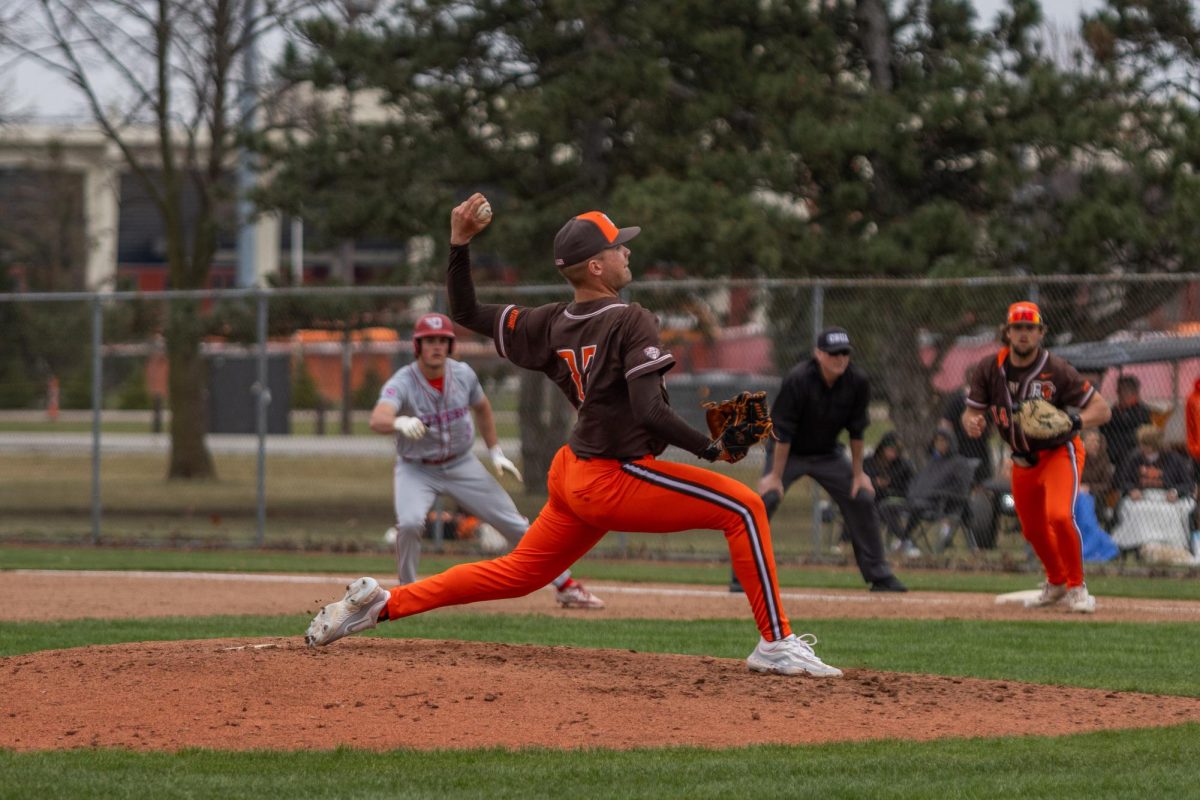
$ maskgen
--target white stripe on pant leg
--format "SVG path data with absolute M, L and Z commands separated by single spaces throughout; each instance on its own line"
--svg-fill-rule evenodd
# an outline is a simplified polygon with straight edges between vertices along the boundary
M 1084 543 L 1081 529 L 1078 524 L 1076 513 L 1076 507 L 1081 479 L 1081 475 L 1077 460 L 1077 456 L 1074 445 L 1074 439 L 1067 446 L 1069 457 L 1072 467 L 1074 481 L 1073 482 L 1073 488 L 1071 508 L 1071 517 L 1072 525 L 1079 540 L 1081 564 L 1083 557 L 1083 549 Z
M 782 639 L 782 623 L 769 582 L 770 571 L 767 564 L 753 514 L 746 506 L 712 490 L 631 464 L 623 464 L 623 470 L 649 482 L 702 499 L 707 500 L 739 514 L 742 518 L 752 545 L 752 549 L 760 582 L 762 585 L 772 632 L 775 640 Z

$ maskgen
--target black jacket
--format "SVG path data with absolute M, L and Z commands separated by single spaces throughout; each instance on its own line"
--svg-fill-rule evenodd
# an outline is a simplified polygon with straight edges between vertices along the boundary
M 906 498 L 908 489 L 916 471 L 911 461 L 901 453 L 895 460 L 889 461 L 882 456 L 882 450 L 889 445 L 894 446 L 898 443 L 894 434 L 890 433 L 884 436 L 876 447 L 872 456 L 865 461 L 864 470 L 871 479 L 876 492 L 876 501 L 891 497 Z
M 931 447 L 930 460 L 920 471 L 909 486 L 908 499 L 910 506 L 917 508 L 945 508 L 949 505 L 955 505 L 962 501 L 970 491 L 973 480 L 973 470 L 968 459 L 958 453 L 954 436 L 942 433 L 943 437 L 949 442 L 949 451 L 943 456 Z
M 850 440 L 861 440 L 869 423 L 868 408 L 870 397 L 869 381 L 864 371 L 852 363 L 831 387 L 824 382 L 818 361 L 814 358 L 793 369 L 784 379 L 772 409 L 774 431 L 780 442 L 791 443 L 790 455 L 828 455 L 837 451 L 839 436 L 842 430 L 848 431 Z

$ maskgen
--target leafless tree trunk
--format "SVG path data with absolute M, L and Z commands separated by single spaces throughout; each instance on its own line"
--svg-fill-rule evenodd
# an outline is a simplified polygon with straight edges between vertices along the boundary
M 99 128 L 121 153 L 127 169 L 140 180 L 160 212 L 164 229 L 170 286 L 175 289 L 207 288 L 220 223 L 234 201 L 230 180 L 236 134 L 242 126 L 235 105 L 239 57 L 266 30 L 300 10 L 319 4 L 313 0 L 290 0 L 261 4 L 266 14 L 247 14 L 260 6 L 252 0 L 102 0 L 80 3 L 72 0 L 29 0 L 9 4 L 0 15 L 0 47 L 59 73 L 78 89 Z M 171 305 L 166 328 L 170 372 L 171 446 L 168 469 L 169 478 L 209 478 L 216 473 L 205 442 L 206 376 L 199 348 L 205 328 L 196 303 L 186 302 Z M 119 89 L 97 83 L 98 75 L 116 76 Z M 144 147 L 146 132 L 153 132 L 154 147 Z M 195 214 L 184 214 L 188 200 L 195 201 Z

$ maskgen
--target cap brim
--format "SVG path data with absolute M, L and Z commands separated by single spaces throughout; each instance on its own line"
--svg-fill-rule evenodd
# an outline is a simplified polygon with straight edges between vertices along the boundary
M 835 355 L 848 354 L 852 353 L 852 347 L 846 346 L 829 349 L 819 348 L 824 352 L 831 355 Z
M 633 226 L 619 229 L 616 237 L 612 243 L 613 246 L 623 244 L 631 240 L 641 233 L 641 229 L 639 226 Z

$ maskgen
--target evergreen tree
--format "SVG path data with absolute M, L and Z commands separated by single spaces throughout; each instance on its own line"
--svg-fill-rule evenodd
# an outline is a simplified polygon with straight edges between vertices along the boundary
M 357 125 L 325 117 L 273 154 L 296 193 L 348 151 L 345 184 L 335 176 L 321 202 L 401 236 L 430 231 L 443 257 L 449 200 L 477 187 L 489 191 L 498 219 L 474 250 L 518 266 L 525 280 L 557 279 L 549 254 L 552 236 L 564 219 L 589 208 L 607 209 L 620 224 L 642 224 L 634 265 L 679 264 L 691 275 L 950 277 L 1126 272 L 1185 269 L 1195 252 L 1186 227 L 1195 217 L 1195 127 L 1187 113 L 1150 84 L 1154 70 L 1122 67 L 1167 43 L 1183 52 L 1190 27 L 1165 23 L 1181 3 L 1161 0 L 1163 24 L 1130 30 L 1131 13 L 1111 12 L 1089 28 L 1089 49 L 1065 65 L 1046 54 L 1037 0 L 1014 0 L 990 27 L 980 25 L 968 0 L 725 3 L 712 0 L 530 2 L 526 0 L 404 0 L 369 28 L 320 19 L 306 26 L 309 47 L 288 59 L 286 75 L 318 87 L 375 92 L 391 113 L 386 122 Z M 886 363 L 899 378 L 880 387 L 910 448 L 922 444 L 933 424 L 932 377 L 955 338 L 998 318 L 1011 293 L 962 288 L 899 297 L 885 334 L 869 335 L 880 314 L 853 291 L 830 294 L 824 318 L 852 327 L 868 365 Z M 1058 329 L 1089 338 L 1106 334 L 1165 301 L 1162 291 L 1092 296 L 1071 292 L 1041 298 Z M 797 328 L 795 298 L 776 298 L 775 340 L 801 353 L 809 336 Z

